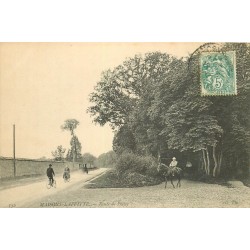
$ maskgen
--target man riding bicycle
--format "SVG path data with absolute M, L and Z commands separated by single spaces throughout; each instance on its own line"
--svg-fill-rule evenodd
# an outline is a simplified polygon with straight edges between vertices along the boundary
M 54 169 L 53 171 L 52 164 L 49 164 L 49 167 L 47 169 L 47 177 L 48 177 L 51 184 L 52 186 L 54 182 L 54 180 L 53 176 L 55 176 Z

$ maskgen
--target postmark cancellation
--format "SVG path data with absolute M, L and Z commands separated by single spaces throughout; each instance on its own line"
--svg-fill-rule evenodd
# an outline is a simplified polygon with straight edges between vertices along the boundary
M 226 52 L 205 52 L 201 54 L 200 59 L 200 68 L 201 90 L 201 96 L 218 96 L 237 95 L 236 72 L 236 59 L 234 51 L 228 51 Z

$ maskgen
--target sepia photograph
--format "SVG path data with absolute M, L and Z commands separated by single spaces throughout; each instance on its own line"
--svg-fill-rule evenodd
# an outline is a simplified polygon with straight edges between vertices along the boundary
M 0 207 L 5 208 L 204 208 L 245 208 L 250 206 L 250 125 L 249 121 L 250 85 L 250 43 L 232 43 L 142 42 L 133 43 L 125 42 L 115 43 L 61 42 L 47 43 L 1 42 L 0 47 Z
M 247 248 L 249 235 L 250 181 L 250 122 L 249 104 L 250 100 L 250 39 L 248 29 L 249 9 L 246 2 L 239 0 L 233 3 L 212 0 L 208 2 L 176 0 L 133 1 L 95 0 L 25 1 L 9 0 L 0 2 L 0 193 L 1 249 L 98 249 L 121 250 L 140 249 L 147 250 L 167 248 L 201 250 Z

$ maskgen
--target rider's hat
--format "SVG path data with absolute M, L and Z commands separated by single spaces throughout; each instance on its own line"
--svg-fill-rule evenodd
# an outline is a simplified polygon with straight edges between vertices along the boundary
M 49 164 L 49 166 L 52 166 L 52 164 Z
M 172 160 L 176 160 L 175 156 L 174 158 L 173 156 Z

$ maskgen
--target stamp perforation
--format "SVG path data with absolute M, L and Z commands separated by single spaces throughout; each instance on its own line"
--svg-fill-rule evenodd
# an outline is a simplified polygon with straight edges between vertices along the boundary
M 234 51 L 228 50 L 230 51 L 205 51 L 200 54 L 199 62 L 200 80 L 200 86 L 201 96 L 205 97 L 208 96 L 235 96 L 238 94 L 237 87 L 237 65 L 236 56 L 236 52 Z M 221 91 L 222 92 L 214 91 L 213 93 L 206 90 L 204 91 L 203 81 L 202 76 L 202 56 L 209 55 L 228 54 L 231 53 L 232 57 L 233 71 L 233 79 L 234 87 L 232 92 L 228 92 L 228 94 L 225 90 L 225 92 Z

